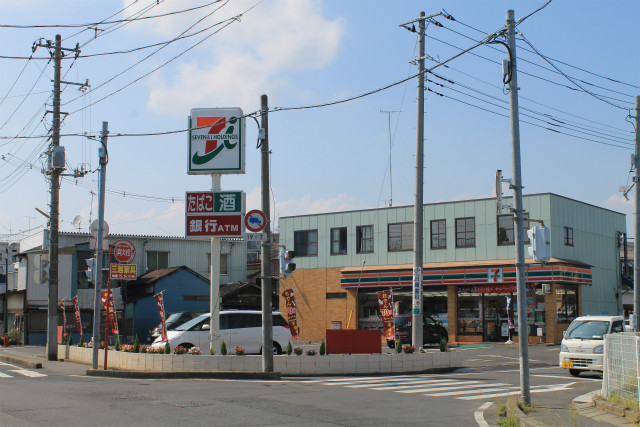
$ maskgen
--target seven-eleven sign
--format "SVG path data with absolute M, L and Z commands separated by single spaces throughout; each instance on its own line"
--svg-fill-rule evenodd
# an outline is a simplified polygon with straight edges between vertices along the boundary
M 191 110 L 189 121 L 188 174 L 216 174 L 245 173 L 245 121 L 242 110 L 238 108 L 202 108 Z
M 488 280 L 486 280 L 490 283 L 499 283 L 503 282 L 503 272 L 502 268 L 490 268 L 488 271 Z

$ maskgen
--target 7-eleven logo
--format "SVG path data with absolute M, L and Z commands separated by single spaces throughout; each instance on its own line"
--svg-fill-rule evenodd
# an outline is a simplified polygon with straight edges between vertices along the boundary
M 503 282 L 503 273 L 502 268 L 490 268 L 488 272 L 488 280 L 486 280 L 490 283 L 499 283 Z
M 205 147 L 204 154 L 201 155 L 196 152 L 193 156 L 192 162 L 197 165 L 201 165 L 210 161 L 220 153 L 224 148 L 231 149 L 235 148 L 238 141 L 232 142 L 234 138 L 234 125 L 237 121 L 236 117 L 231 117 L 228 122 L 226 117 L 196 117 L 196 125 L 198 128 L 209 127 L 207 134 L 203 136 L 205 140 Z

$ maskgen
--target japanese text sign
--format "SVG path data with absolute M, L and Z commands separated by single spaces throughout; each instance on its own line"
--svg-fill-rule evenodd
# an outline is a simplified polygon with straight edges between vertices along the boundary
M 383 327 L 383 332 L 385 337 L 387 341 L 391 341 L 395 340 L 395 330 L 393 310 L 393 304 L 392 295 L 390 291 L 382 291 L 377 293 L 379 305 Z

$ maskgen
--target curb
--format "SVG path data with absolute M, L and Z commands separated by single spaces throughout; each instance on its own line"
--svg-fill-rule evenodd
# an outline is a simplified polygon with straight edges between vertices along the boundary
M 190 371 L 176 372 L 172 371 L 158 372 L 134 371 L 107 370 L 95 369 L 90 369 L 86 371 L 86 376 L 121 378 L 144 379 L 220 379 L 245 380 L 249 379 L 266 380 L 280 380 L 282 375 L 278 372 L 244 372 L 222 371 L 211 372 L 203 371 Z
M 17 357 L 7 355 L 3 354 L 0 354 L 0 361 L 16 364 L 28 369 L 42 369 L 42 363 L 35 358 L 32 360 L 25 360 L 25 356 Z
M 516 400 L 510 398 L 507 402 L 507 411 L 508 415 L 515 417 L 521 427 L 548 427 L 546 424 L 534 418 L 529 416 L 522 411 L 518 405 Z
M 632 422 L 637 424 L 640 420 L 640 413 L 624 406 L 616 404 L 597 398 L 593 398 L 593 405 L 598 408 L 604 411 L 617 415 L 622 418 L 627 418 Z

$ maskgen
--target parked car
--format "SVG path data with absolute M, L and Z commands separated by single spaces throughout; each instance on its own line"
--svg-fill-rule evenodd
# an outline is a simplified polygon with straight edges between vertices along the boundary
M 174 329 L 176 327 L 181 325 L 205 313 L 202 311 L 185 311 L 173 313 L 165 318 L 165 322 L 167 331 Z M 152 328 L 149 332 L 149 340 L 153 341 L 154 340 L 161 335 L 162 329 L 162 323 L 159 323 L 156 327 Z
M 448 332 L 444 326 L 440 322 L 425 314 L 423 318 L 423 344 L 438 344 L 442 341 L 445 346 L 448 342 Z M 395 329 L 395 334 L 396 340 L 401 339 L 403 345 L 408 344 L 412 344 L 412 314 L 406 314 L 404 315 L 399 315 L 394 317 Z M 392 340 L 387 340 L 387 344 L 390 348 L 394 348 L 396 341 Z
M 250 310 L 220 311 L 220 337 L 230 352 L 237 346 L 244 348 L 246 354 L 262 354 L 262 312 Z M 178 346 L 188 349 L 194 346 L 204 349 L 209 348 L 210 313 L 206 313 L 191 320 L 177 327 L 173 331 L 168 331 L 167 336 L 172 349 Z M 282 354 L 288 343 L 292 341 L 292 337 L 288 323 L 280 312 L 273 312 L 273 354 Z M 161 347 L 166 345 L 161 336 L 152 343 L 152 347 Z
M 570 375 L 575 376 L 579 376 L 582 371 L 603 371 L 604 334 L 619 333 L 624 332 L 624 318 L 620 316 L 582 316 L 573 320 L 563 335 L 559 357 L 559 366 L 569 370 Z

